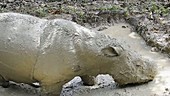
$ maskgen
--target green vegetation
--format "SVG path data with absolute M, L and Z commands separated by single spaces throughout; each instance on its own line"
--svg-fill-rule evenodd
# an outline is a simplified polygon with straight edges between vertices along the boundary
M 153 12 L 151 13 L 159 14 L 165 16 L 169 14 L 170 12 L 170 10 L 169 9 L 164 7 L 163 5 L 159 4 L 159 5 L 154 2 L 152 2 L 152 3 L 149 7 L 149 11 Z
M 110 7 L 104 7 L 106 6 L 98 8 L 97 10 L 104 11 L 108 10 L 109 11 L 116 11 L 116 12 L 121 10 L 122 8 L 121 7 L 117 5 L 114 5 Z
M 40 17 L 45 17 L 47 15 L 48 11 L 47 12 L 46 8 L 41 8 L 41 7 L 37 9 L 35 9 L 35 14 Z

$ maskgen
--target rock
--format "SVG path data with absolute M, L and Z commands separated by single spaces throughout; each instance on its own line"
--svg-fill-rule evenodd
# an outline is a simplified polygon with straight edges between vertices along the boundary
M 97 76 L 96 79 L 96 84 L 101 88 L 110 86 L 111 88 L 115 88 L 116 86 L 116 84 L 114 80 L 111 76 L 107 74 L 108 75 L 105 75 L 101 74 Z
M 113 3 L 114 4 L 118 5 L 120 3 L 116 0 L 114 0 Z
M 165 91 L 169 91 L 169 89 L 167 88 L 165 88 Z
M 108 28 L 106 27 L 108 26 L 102 26 L 98 28 L 98 31 L 102 31 Z
M 8 0 L 9 3 L 11 3 L 15 1 L 16 0 Z
M 160 50 L 156 47 L 152 47 L 151 50 L 151 52 L 158 52 Z
M 78 86 L 83 85 L 83 83 L 80 77 L 78 76 L 75 77 L 70 81 L 63 86 L 65 90 L 68 90 L 70 87 L 72 89 Z
M 137 18 L 135 17 L 131 17 L 127 19 L 127 22 L 131 25 L 137 27 L 137 26 L 139 22 Z

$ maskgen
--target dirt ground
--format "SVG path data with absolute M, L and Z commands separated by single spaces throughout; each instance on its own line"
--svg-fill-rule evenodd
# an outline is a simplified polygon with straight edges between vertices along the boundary
M 15 12 L 33 15 L 41 18 L 52 19 L 58 18 L 62 18 L 76 22 L 81 25 L 97 31 L 106 33 L 120 40 L 126 41 L 135 51 L 139 53 L 144 57 L 149 59 L 155 62 L 158 66 L 158 73 L 155 79 L 151 82 L 139 85 L 132 85 L 121 87 L 117 87 L 115 82 L 108 76 L 105 77 L 101 76 L 99 80 L 99 84 L 94 86 L 83 86 L 81 79 L 77 77 L 63 87 L 62 96 L 170 96 L 170 76 L 169 72 L 170 64 L 169 66 L 170 58 L 170 33 L 169 26 L 170 28 L 169 14 L 170 2 L 151 2 L 151 0 L 144 0 L 145 2 L 142 0 L 138 0 L 138 2 L 119 2 L 112 2 L 112 0 L 94 0 L 86 2 L 66 2 L 61 0 L 60 2 L 50 2 L 53 0 L 47 0 L 46 2 L 42 0 L 0 0 L 0 12 Z M 40 88 L 34 88 L 28 85 L 12 83 L 9 88 L 4 88 L 0 87 L 0 96 L 40 96 Z M 166 54 L 159 53 L 161 52 Z

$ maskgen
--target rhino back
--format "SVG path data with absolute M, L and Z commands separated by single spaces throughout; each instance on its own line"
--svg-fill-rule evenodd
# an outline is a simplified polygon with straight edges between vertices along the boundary
M 5 78 L 8 80 L 12 80 L 18 82 L 25 82 L 23 83 L 31 82 L 33 78 L 32 79 L 33 68 L 37 58 L 38 49 L 40 44 L 40 37 L 42 30 L 41 26 L 43 26 L 44 22 L 44 21 L 37 18 L 31 16 L 18 14 L 14 13 L 4 13 L 0 14 L 0 74 Z

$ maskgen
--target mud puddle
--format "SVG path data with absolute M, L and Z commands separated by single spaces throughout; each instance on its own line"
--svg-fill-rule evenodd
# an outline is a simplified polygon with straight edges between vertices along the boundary
M 151 82 L 140 85 L 127 86 L 122 88 L 115 88 L 115 86 L 114 82 L 110 82 L 110 84 L 106 84 L 106 88 L 104 84 L 101 86 L 93 86 L 89 87 L 87 86 L 83 86 L 79 77 L 77 77 L 66 85 L 71 86 L 71 87 L 64 88 L 62 95 L 63 96 L 170 96 L 170 60 L 165 56 L 159 53 L 155 52 L 151 52 L 151 48 L 147 46 L 140 36 L 135 33 L 136 32 L 131 32 L 130 27 L 128 24 L 122 23 L 120 24 L 116 24 L 113 26 L 103 31 L 103 32 L 112 36 L 120 40 L 126 41 L 132 48 L 134 50 L 138 53 L 139 53 L 145 58 L 147 58 L 154 61 L 158 66 L 158 73 L 155 79 Z M 39 89 L 34 88 L 28 85 L 22 84 L 12 84 L 10 88 L 4 88 L 0 87 L 0 96 L 39 96 L 40 94 Z

